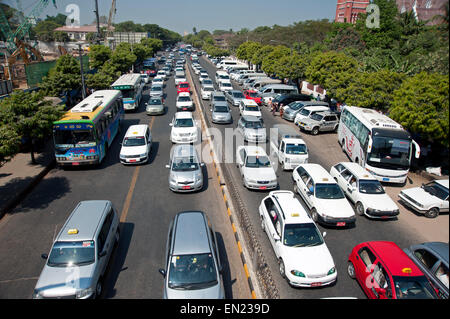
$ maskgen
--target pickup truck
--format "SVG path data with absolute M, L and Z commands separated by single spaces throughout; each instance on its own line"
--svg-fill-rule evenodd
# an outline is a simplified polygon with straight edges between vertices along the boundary
M 277 154 L 278 160 L 283 170 L 293 170 L 297 166 L 304 163 L 308 163 L 308 149 L 305 143 L 296 130 L 288 125 L 282 124 L 278 125 L 274 125 L 271 131 L 270 145 L 274 152 Z

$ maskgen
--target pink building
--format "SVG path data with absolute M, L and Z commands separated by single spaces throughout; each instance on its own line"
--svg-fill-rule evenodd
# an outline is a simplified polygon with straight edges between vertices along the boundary
M 335 22 L 339 22 L 356 23 L 358 14 L 362 13 L 366 13 L 366 9 L 370 2 L 369 0 L 338 0 L 337 2 L 336 15 Z

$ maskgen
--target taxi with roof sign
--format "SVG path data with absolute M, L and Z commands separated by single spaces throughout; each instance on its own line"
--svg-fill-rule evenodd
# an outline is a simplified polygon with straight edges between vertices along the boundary
M 286 279 L 291 286 L 300 287 L 317 287 L 329 285 L 336 281 L 337 275 L 335 264 L 326 244 L 324 240 L 326 233 L 321 234 L 316 225 L 296 197 L 292 191 L 273 191 L 261 201 L 259 208 L 262 229 L 266 232 L 272 247 L 278 260 L 280 273 L 282 277 Z
M 309 163 L 307 164 L 301 164 L 293 170 L 294 189 L 301 197 L 310 210 L 311 217 L 316 222 L 329 226 L 346 227 L 344 226 L 354 225 L 356 220 L 354 211 L 338 184 L 328 172 L 323 167 L 318 164 Z
M 355 206 L 357 214 L 361 216 L 365 215 L 371 218 L 384 219 L 395 218 L 399 213 L 399 208 L 386 192 L 379 180 L 357 163 L 349 162 L 341 162 L 331 167 L 330 174 L 337 182 L 347 197 Z
M 350 277 L 357 280 L 367 297 L 371 299 L 438 299 L 437 292 L 428 279 L 420 269 L 400 247 L 393 242 L 387 241 L 371 241 L 362 243 L 354 247 L 348 258 L 347 272 Z
M 33 299 L 83 299 L 99 297 L 103 289 L 103 278 L 113 250 L 119 242 L 119 218 L 116 210 L 110 201 L 106 200 L 81 201 L 73 211 L 54 240 L 50 253 L 42 255 L 46 262 L 37 282 L 33 294 Z
M 152 146 L 152 138 L 149 126 L 146 124 L 142 124 L 138 125 L 133 125 L 129 127 L 124 137 L 121 148 L 119 157 L 122 164 L 135 164 L 144 163 L 148 162 Z

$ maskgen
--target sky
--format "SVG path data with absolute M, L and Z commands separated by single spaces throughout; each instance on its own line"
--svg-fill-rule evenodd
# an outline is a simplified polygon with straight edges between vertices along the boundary
M 206 30 L 211 32 L 215 30 L 229 30 L 238 31 L 244 28 L 253 29 L 259 26 L 271 26 L 275 25 L 286 26 L 298 21 L 325 19 L 334 20 L 337 0 L 226 0 L 222 1 L 216 0 L 116 0 L 117 11 L 114 22 L 117 23 L 129 20 L 142 24 L 151 23 L 181 34 L 192 32 L 194 26 L 197 31 Z M 42 19 L 47 15 L 53 16 L 59 13 L 66 14 L 66 7 L 71 4 L 76 4 L 80 9 L 80 24 L 91 24 L 95 19 L 95 0 L 56 0 L 57 10 L 49 0 L 49 4 L 41 16 Z M 98 0 L 100 15 L 108 16 L 112 0 Z M 20 0 L 27 16 L 40 0 Z M 16 0 L 0 0 L 2 2 L 16 7 Z

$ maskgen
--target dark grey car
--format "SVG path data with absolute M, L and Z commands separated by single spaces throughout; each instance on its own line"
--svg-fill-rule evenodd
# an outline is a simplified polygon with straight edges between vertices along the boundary
M 449 244 L 442 242 L 427 242 L 420 244 L 411 246 L 404 250 L 406 253 L 429 279 L 433 285 L 439 291 L 438 295 L 442 298 L 448 299 L 449 295 Z
M 216 235 L 213 227 L 205 213 L 198 211 L 185 211 L 177 214 L 171 222 L 168 233 L 165 254 L 165 269 L 158 270 L 164 277 L 164 284 L 163 299 L 224 299 L 224 290 L 221 276 L 222 270 Z

